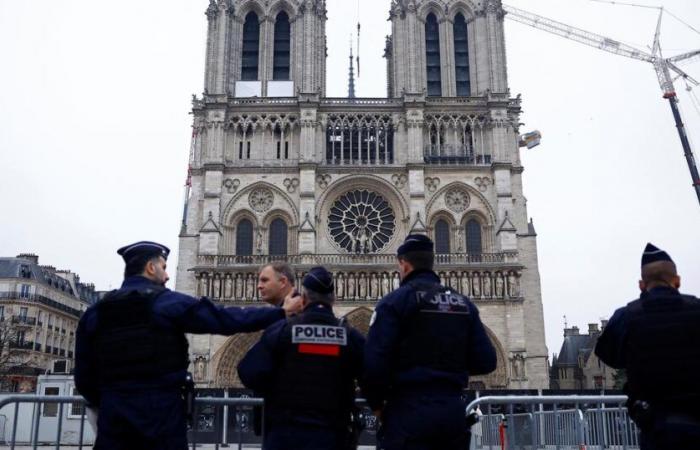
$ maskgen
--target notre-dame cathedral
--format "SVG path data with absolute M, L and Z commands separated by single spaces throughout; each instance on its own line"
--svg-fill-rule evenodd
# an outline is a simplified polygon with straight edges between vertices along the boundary
M 436 245 L 436 269 L 445 284 L 471 297 L 478 307 L 498 353 L 498 369 L 490 375 L 470 380 L 474 388 L 548 388 L 547 361 L 535 231 L 527 216 L 518 143 L 520 98 L 512 98 L 508 89 L 503 19 L 501 0 L 392 0 L 388 13 L 392 31 L 386 40 L 387 94 L 385 98 L 326 97 L 326 0 L 211 0 L 206 13 L 208 24 L 204 94 L 193 98 L 193 138 L 190 186 L 180 237 L 177 289 L 227 305 L 257 305 L 257 269 L 268 261 L 287 260 L 301 277 L 311 266 L 323 265 L 334 273 L 338 302 L 335 312 L 366 333 L 374 304 L 399 284 L 395 255 L 398 245 L 409 232 L 431 235 Z M 190 336 L 193 371 L 199 387 L 237 386 L 236 365 L 258 334 L 233 336 Z

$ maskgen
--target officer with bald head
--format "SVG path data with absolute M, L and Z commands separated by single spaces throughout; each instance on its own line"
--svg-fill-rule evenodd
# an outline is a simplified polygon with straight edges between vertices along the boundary
M 356 385 L 362 370 L 364 338 L 359 332 L 338 320 L 333 311 L 335 296 L 332 276 L 324 267 L 314 267 L 308 273 L 302 282 L 303 313 L 270 326 L 239 364 L 238 373 L 243 384 L 265 398 L 263 450 L 303 450 L 308 449 L 345 450 L 351 438 L 351 415 L 353 411 Z
M 641 430 L 640 445 L 642 450 L 681 448 L 685 449 L 696 448 L 700 442 L 700 386 L 697 381 L 700 370 L 700 299 L 680 293 L 681 280 L 675 264 L 668 253 L 649 243 L 644 250 L 641 263 L 640 297 L 614 312 L 597 343 L 595 353 L 606 364 L 614 368 L 626 370 L 627 380 L 624 390 L 629 397 L 628 406 L 631 416 Z

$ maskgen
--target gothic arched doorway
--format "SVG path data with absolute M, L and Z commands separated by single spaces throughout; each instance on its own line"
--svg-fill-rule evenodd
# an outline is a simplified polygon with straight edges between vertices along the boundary
M 218 388 L 239 387 L 243 386 L 238 376 L 237 369 L 238 364 L 253 345 L 258 342 L 262 335 L 262 331 L 253 333 L 239 333 L 229 338 L 219 349 L 214 355 L 212 359 L 214 370 L 213 385 Z

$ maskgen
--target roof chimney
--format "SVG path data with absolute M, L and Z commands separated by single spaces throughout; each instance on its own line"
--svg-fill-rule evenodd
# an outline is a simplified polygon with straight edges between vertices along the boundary
M 589 323 L 588 326 L 588 334 L 591 335 L 599 333 L 598 323 Z
M 578 336 L 579 334 L 579 328 L 575 326 L 572 326 L 574 327 L 564 329 L 564 335 L 565 337 L 570 336 Z
M 23 253 L 18 255 L 17 254 L 17 258 L 27 260 L 33 263 L 38 265 L 39 258 L 38 255 L 30 253 Z

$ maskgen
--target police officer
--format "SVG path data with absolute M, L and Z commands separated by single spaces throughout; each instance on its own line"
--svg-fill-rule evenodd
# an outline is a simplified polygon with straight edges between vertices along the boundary
M 158 243 L 144 241 L 120 248 L 117 253 L 125 260 L 125 278 L 120 289 L 109 292 L 104 298 L 89 308 L 80 319 L 76 335 L 76 358 L 75 377 L 76 387 L 91 405 L 99 408 L 95 448 L 99 450 L 120 449 L 144 449 L 183 450 L 187 448 L 185 412 L 182 390 L 186 382 L 188 362 L 188 343 L 184 333 L 207 333 L 227 335 L 258 330 L 284 318 L 286 313 L 292 313 L 301 308 L 299 300 L 290 301 L 284 308 L 225 308 L 217 306 L 206 298 L 198 299 L 164 288 L 168 278 L 165 265 L 170 249 Z
M 265 432 L 263 448 L 267 450 L 345 450 L 349 438 L 356 380 L 361 374 L 364 339 L 359 332 L 339 322 L 333 313 L 334 287 L 331 274 L 321 266 L 310 270 L 302 282 L 304 311 L 299 315 L 270 326 L 239 364 L 238 373 L 244 385 L 263 395 L 265 402 Z
M 284 262 L 274 262 L 261 267 L 258 278 L 258 291 L 261 300 L 274 306 L 278 306 L 282 305 L 286 297 L 293 293 L 295 282 L 295 274 L 289 265 Z
M 382 423 L 378 434 L 379 448 L 387 450 L 409 449 L 414 450 L 463 450 L 469 447 L 469 436 L 465 416 L 465 406 L 461 398 L 462 390 L 467 386 L 469 375 L 487 374 L 496 368 L 496 354 L 479 317 L 478 310 L 467 297 L 440 285 L 439 277 L 433 272 L 434 254 L 432 241 L 424 235 L 408 235 L 397 254 L 401 283 L 399 288 L 386 296 L 378 303 L 371 321 L 365 352 L 364 392 L 370 405 Z
M 687 449 L 700 447 L 700 385 L 697 380 L 700 369 L 700 299 L 679 293 L 680 281 L 674 262 L 666 252 L 649 243 L 644 250 L 641 263 L 640 298 L 615 311 L 597 342 L 595 353 L 606 364 L 617 369 L 626 369 L 627 381 L 624 389 L 629 397 L 628 405 L 630 414 L 641 430 L 640 443 L 642 449 Z

